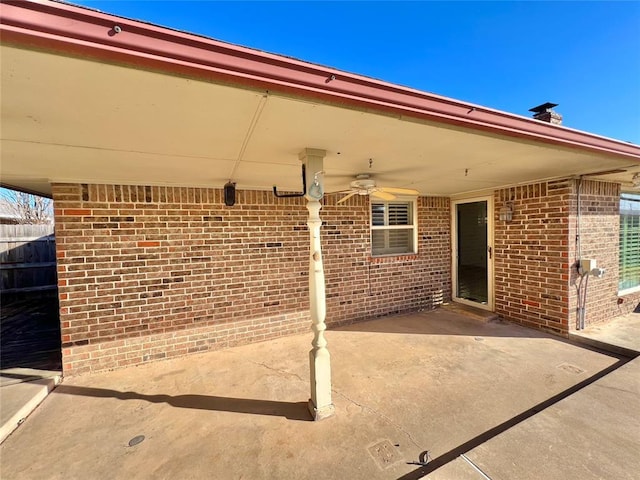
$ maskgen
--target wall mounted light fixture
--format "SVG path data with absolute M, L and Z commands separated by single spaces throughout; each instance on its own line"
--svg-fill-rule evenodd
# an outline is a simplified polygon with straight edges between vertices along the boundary
M 224 200 L 226 206 L 233 206 L 236 200 L 236 196 L 235 183 L 230 181 L 224 185 Z
M 514 203 L 512 201 L 508 201 L 500 208 L 499 213 L 499 220 L 507 222 L 511 222 L 513 218 L 514 207 Z

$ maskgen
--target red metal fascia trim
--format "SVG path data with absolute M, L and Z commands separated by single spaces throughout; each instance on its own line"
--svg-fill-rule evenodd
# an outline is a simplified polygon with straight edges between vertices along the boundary
M 0 16 L 1 20 L 0 31 L 4 42 L 60 51 L 96 59 L 207 79 L 277 91 L 297 96 L 308 97 L 470 128 L 604 153 L 640 161 L 640 147 L 630 144 L 458 101 L 296 60 L 114 16 L 71 5 L 41 0 L 4 3 Z M 122 27 L 122 32 L 117 34 L 112 30 L 115 25 Z

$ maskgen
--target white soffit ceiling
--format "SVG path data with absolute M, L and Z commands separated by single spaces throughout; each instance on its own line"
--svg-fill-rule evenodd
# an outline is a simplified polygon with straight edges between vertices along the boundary
M 50 182 L 115 183 L 220 187 L 231 178 L 241 189 L 268 189 L 275 184 L 282 190 L 300 190 L 300 168 L 297 153 L 306 147 L 326 149 L 328 153 L 325 163 L 327 191 L 344 189 L 357 173 L 373 173 L 379 184 L 417 188 L 422 194 L 451 195 L 540 179 L 618 168 L 631 162 L 578 151 L 456 128 L 232 87 L 57 55 L 2 46 L 2 52 L 1 115 L 1 182 L 48 194 Z

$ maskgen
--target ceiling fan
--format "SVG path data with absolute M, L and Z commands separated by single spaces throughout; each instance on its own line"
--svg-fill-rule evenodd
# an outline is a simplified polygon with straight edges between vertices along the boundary
M 418 191 L 413 189 L 390 187 L 378 187 L 370 174 L 358 174 L 355 180 L 350 183 L 350 189 L 337 192 L 347 194 L 337 202 L 339 204 L 344 202 L 353 196 L 358 195 L 368 195 L 385 200 L 394 200 L 397 195 L 419 195 Z

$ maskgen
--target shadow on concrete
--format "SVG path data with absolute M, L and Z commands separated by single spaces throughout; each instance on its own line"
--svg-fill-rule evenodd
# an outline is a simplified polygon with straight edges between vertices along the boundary
M 486 320 L 468 317 L 463 314 L 442 309 L 428 311 L 395 314 L 352 324 L 344 326 L 332 327 L 331 330 L 346 332 L 390 333 L 395 334 L 426 335 L 463 336 L 518 338 L 535 338 L 546 339 L 551 338 L 562 341 L 562 337 L 554 336 L 550 334 L 496 319 Z
M 626 358 L 622 358 L 614 364 L 566 390 L 561 392 L 550 398 L 515 416 L 458 446 L 435 458 L 426 465 L 421 466 L 415 470 L 400 477 L 396 480 L 416 480 L 420 479 L 475 448 L 520 423 L 582 389 L 619 368 L 631 359 Z
M 62 384 L 55 389 L 53 393 L 60 394 L 87 396 L 101 398 L 113 398 L 121 400 L 140 400 L 152 403 L 164 403 L 179 408 L 184 408 L 260 415 L 277 416 L 285 417 L 289 420 L 304 421 L 313 421 L 306 402 L 287 402 L 214 396 L 189 394 L 172 396 L 160 394 L 156 395 L 148 395 L 135 392 L 123 392 L 115 390 L 66 385 Z
M 0 376 L 12 379 L 24 381 L 28 381 L 38 379 L 45 378 L 44 376 L 38 375 L 26 374 L 7 372 L 2 372 Z
M 0 370 L 0 386 L 5 386 L 5 385 L 44 379 L 59 375 L 59 371 L 33 370 L 24 369 L 26 373 L 14 372 L 10 370 Z
M 2 369 L 19 368 L 29 368 L 45 370 L 61 370 L 61 338 L 57 290 L 52 292 L 31 292 L 9 295 L 2 293 L 1 298 L 2 307 L 0 311 L 0 363 Z

